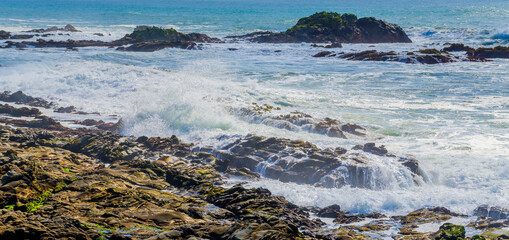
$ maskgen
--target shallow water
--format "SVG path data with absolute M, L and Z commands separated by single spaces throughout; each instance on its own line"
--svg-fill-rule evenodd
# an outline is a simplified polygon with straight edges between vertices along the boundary
M 152 53 L 126 53 L 103 48 L 81 49 L 77 52 L 67 52 L 62 49 L 2 49 L 0 55 L 0 90 L 21 90 L 31 95 L 48 98 L 63 106 L 74 105 L 82 110 L 122 116 L 126 124 L 123 133 L 129 135 L 169 136 L 173 134 L 203 145 L 221 145 L 217 137 L 223 135 L 242 135 L 250 133 L 310 141 L 322 147 L 347 146 L 374 141 L 399 155 L 412 154 L 420 161 L 428 179 L 424 185 L 417 186 L 396 181 L 382 191 L 351 188 L 325 189 L 268 180 L 250 183 L 251 186 L 263 186 L 301 205 L 325 206 L 336 203 L 353 212 L 383 212 L 389 214 L 404 213 L 421 207 L 439 205 L 467 214 L 482 203 L 509 207 L 509 61 L 500 59 L 485 63 L 462 62 L 437 65 L 428 65 L 376 62 L 358 62 L 332 58 L 311 58 L 319 50 L 307 44 L 265 44 L 229 43 L 206 45 L 203 50 L 166 49 Z M 442 48 L 445 42 L 457 42 L 477 46 L 493 42 L 497 45 L 509 45 L 505 36 L 509 30 L 509 1 L 395 1 L 379 3 L 374 1 L 323 1 L 319 4 L 308 1 L 154 1 L 142 3 L 138 1 L 24 1 L 4 0 L 0 12 L 0 28 L 14 32 L 70 23 L 84 31 L 66 36 L 55 36 L 56 39 L 118 39 L 139 24 L 175 27 L 184 32 L 196 31 L 219 37 L 259 30 L 283 30 L 291 26 L 300 18 L 321 10 L 355 13 L 360 16 L 374 16 L 402 26 L 409 34 L 414 44 L 344 44 L 342 51 L 373 49 L 380 50 L 414 50 L 431 47 Z M 226 106 L 243 107 L 253 102 L 265 103 L 281 107 L 283 112 L 300 111 L 319 117 L 330 117 L 367 127 L 367 139 L 356 137 L 344 140 L 303 132 L 291 132 L 259 124 L 250 123 L 228 113 Z M 106 33 L 105 37 L 93 36 L 95 32 Z M 227 48 L 239 48 L 231 52 Z

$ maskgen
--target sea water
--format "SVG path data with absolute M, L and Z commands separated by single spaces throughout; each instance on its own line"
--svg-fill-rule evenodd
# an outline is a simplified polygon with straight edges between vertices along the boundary
M 365 62 L 331 58 L 316 58 L 310 57 L 321 50 L 306 44 L 257 44 L 242 42 L 221 44 L 206 44 L 202 50 L 166 49 L 151 53 L 121 52 L 105 48 L 83 48 L 76 52 L 62 49 L 0 49 L 0 90 L 23 91 L 29 95 L 46 98 L 63 106 L 74 105 L 82 110 L 123 117 L 123 135 L 169 136 L 175 134 L 184 140 L 207 146 L 222 146 L 225 138 L 253 134 L 311 141 L 321 147 L 349 147 L 367 142 L 375 142 L 397 155 L 411 154 L 419 160 L 427 179 L 422 185 L 403 184 L 391 168 L 386 168 L 379 176 L 396 176 L 382 179 L 392 179 L 385 188 L 374 190 L 347 187 L 328 189 L 264 179 L 248 183 L 254 187 L 264 187 L 300 205 L 324 207 L 333 203 L 353 212 L 382 212 L 388 214 L 398 214 L 429 206 L 444 206 L 469 215 L 477 205 L 487 204 L 509 207 L 509 60 L 501 59 L 483 63 L 461 62 L 433 65 L 409 64 L 393 62 Z M 218 0 L 210 1 L 38 0 L 2 0 L 0 7 L 0 29 L 18 33 L 25 30 L 70 24 L 83 31 L 52 38 L 57 40 L 76 39 L 115 40 L 131 32 L 136 25 L 152 25 L 221 37 L 261 30 L 282 31 L 294 25 L 298 19 L 320 11 L 330 11 L 375 17 L 402 26 L 412 40 L 413 44 L 343 44 L 341 51 L 347 52 L 374 49 L 380 51 L 410 51 L 427 48 L 443 48 L 445 43 L 464 43 L 474 47 L 503 45 L 508 47 L 509 19 L 509 0 L 406 1 L 349 1 Z M 248 121 L 233 114 L 227 109 L 247 106 L 254 102 L 280 107 L 282 112 L 300 111 L 320 118 L 329 117 L 364 126 L 368 136 L 339 139 L 306 132 L 292 132 Z M 373 159 L 379 165 L 388 159 Z M 92 33 L 104 33 L 103 38 Z

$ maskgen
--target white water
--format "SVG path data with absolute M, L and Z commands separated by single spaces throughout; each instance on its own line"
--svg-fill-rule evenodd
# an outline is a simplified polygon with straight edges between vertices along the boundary
M 0 60 L 0 89 L 14 91 L 21 90 L 30 95 L 47 98 L 63 106 L 73 105 L 85 111 L 121 115 L 126 123 L 122 134 L 131 135 L 167 136 L 175 134 L 187 141 L 197 142 L 202 145 L 222 145 L 217 136 L 254 134 L 310 141 L 322 147 L 351 146 L 371 141 L 382 144 L 397 155 L 411 154 L 419 159 L 429 181 L 416 187 L 384 158 L 373 158 L 374 163 L 389 166 L 377 174 L 378 184 L 389 186 L 373 190 L 349 188 L 329 189 L 265 180 L 250 183 L 250 186 L 262 186 L 301 205 L 325 206 L 336 203 L 353 212 L 383 212 L 389 214 L 403 213 L 427 206 L 444 206 L 463 213 L 469 213 L 481 203 L 509 207 L 509 60 L 500 60 L 484 63 L 462 62 L 432 66 L 395 63 L 356 62 L 330 58 L 320 59 L 309 57 L 322 50 L 313 48 L 306 44 L 281 44 L 208 44 L 202 51 L 167 49 L 152 53 L 125 53 L 103 48 L 81 49 L 77 52 L 67 52 L 61 49 L 30 49 L 26 50 L 2 49 Z M 364 138 L 336 139 L 304 131 L 292 132 L 260 124 L 250 123 L 228 113 L 226 106 L 242 107 L 252 102 L 265 103 L 281 107 L 283 113 L 297 110 L 320 118 L 331 117 L 366 127 L 368 136 Z M 444 38 L 415 36 L 416 44 L 378 44 L 374 47 L 367 45 L 345 44 L 341 51 L 373 49 L 382 50 L 410 50 L 421 49 L 434 42 L 442 43 L 456 36 L 456 31 Z M 101 29 L 90 29 L 71 37 L 101 39 L 91 34 Z M 102 39 L 115 39 L 124 34 L 127 28 L 120 26 L 113 34 Z M 469 38 L 475 45 L 480 45 L 479 41 Z M 227 51 L 232 47 L 239 51 Z

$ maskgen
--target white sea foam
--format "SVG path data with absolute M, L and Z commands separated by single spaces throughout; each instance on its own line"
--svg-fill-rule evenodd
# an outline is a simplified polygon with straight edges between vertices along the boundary
M 321 147 L 351 146 L 371 141 L 386 145 L 388 149 L 398 155 L 411 154 L 418 159 L 430 180 L 420 186 L 405 184 L 408 179 L 396 168 L 389 167 L 378 175 L 388 184 L 397 184 L 375 190 L 349 188 L 329 189 L 264 180 L 249 185 L 267 187 L 276 194 L 280 194 L 301 205 L 324 206 L 337 203 L 345 209 L 357 212 L 381 211 L 389 214 L 402 213 L 426 206 L 445 206 L 464 213 L 469 213 L 479 204 L 509 206 L 509 136 L 508 61 L 500 60 L 484 63 L 459 63 L 431 66 L 394 63 L 358 62 L 332 58 L 317 59 L 309 57 L 322 49 L 311 48 L 308 44 L 260 44 L 230 43 L 205 45 L 202 51 L 167 49 L 152 53 L 126 53 L 104 48 L 84 48 L 77 52 L 66 52 L 62 49 L 28 49 L 24 51 L 4 49 L 0 64 L 0 89 L 14 91 L 21 90 L 33 96 L 48 98 L 64 106 L 73 105 L 85 111 L 122 115 L 125 124 L 124 135 L 168 136 L 172 134 L 201 145 L 219 145 L 223 143 L 217 136 L 254 134 L 310 141 Z M 246 122 L 228 113 L 227 106 L 244 106 L 252 102 L 265 103 L 281 107 L 283 112 L 301 111 L 319 118 L 330 117 L 367 127 L 368 138 L 337 139 L 302 131 L 292 132 L 261 124 Z M 355 51 L 368 49 L 408 51 L 424 47 L 423 43 L 410 44 L 376 44 L 374 48 L 367 44 L 345 44 L 341 51 Z M 83 38 L 100 29 L 84 27 Z M 118 35 L 125 34 L 127 26 L 119 26 Z M 378 164 L 385 164 L 384 159 L 379 159 Z M 227 51 L 233 47 L 239 51 Z

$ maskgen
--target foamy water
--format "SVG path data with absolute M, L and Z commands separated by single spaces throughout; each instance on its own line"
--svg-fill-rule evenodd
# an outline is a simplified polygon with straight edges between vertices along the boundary
M 422 185 L 404 184 L 407 179 L 397 168 L 384 168 L 378 175 L 385 187 L 373 190 L 351 188 L 327 189 L 268 180 L 250 182 L 249 186 L 262 186 L 301 205 L 325 206 L 336 203 L 353 212 L 383 212 L 389 214 L 402 213 L 428 206 L 444 206 L 463 213 L 469 213 L 481 203 L 509 207 L 509 61 L 500 59 L 485 63 L 462 62 L 436 65 L 349 61 L 332 58 L 311 58 L 319 50 L 307 44 L 265 44 L 230 43 L 226 44 L 209 44 L 199 51 L 167 49 L 152 53 L 126 53 L 104 48 L 88 48 L 73 52 L 57 49 L 0 50 L 0 90 L 21 90 L 30 95 L 47 98 L 63 106 L 73 105 L 85 111 L 121 115 L 125 122 L 124 135 L 169 136 L 173 134 L 201 145 L 220 145 L 225 143 L 218 136 L 241 136 L 249 133 L 310 141 L 322 147 L 352 146 L 370 141 L 386 145 L 388 150 L 398 155 L 410 154 L 419 159 L 427 179 Z M 175 12 L 169 3 L 154 2 L 149 9 L 136 11 L 138 5 L 129 1 L 124 10 L 114 2 L 104 1 L 103 5 L 119 8 L 110 17 L 88 18 L 74 15 L 78 10 L 69 5 L 68 13 L 44 6 L 38 15 L 22 7 L 16 14 L 0 8 L 0 29 L 18 32 L 34 28 L 72 23 L 84 32 L 53 37 L 60 40 L 79 39 L 111 40 L 120 38 L 138 24 L 150 24 L 206 33 L 217 37 L 257 30 L 282 30 L 294 24 L 298 18 L 311 14 L 318 8 L 378 17 L 402 25 L 413 40 L 414 44 L 346 44 L 339 51 L 359 51 L 367 49 L 409 51 L 432 47 L 440 49 L 447 42 L 462 42 L 476 47 L 485 44 L 507 45 L 506 31 L 509 14 L 507 2 L 486 2 L 484 7 L 466 3 L 462 8 L 453 3 L 440 5 L 440 10 L 419 4 L 407 10 L 398 7 L 401 1 L 386 3 L 377 10 L 366 10 L 363 3 L 346 2 L 343 7 L 328 1 L 321 6 L 297 7 L 270 19 L 270 13 L 279 11 L 287 3 L 282 1 L 275 5 L 254 3 L 244 4 L 233 2 L 233 6 L 242 5 L 237 13 L 232 6 L 221 12 L 217 1 L 208 3 L 209 11 L 195 3 L 183 8 L 182 12 Z M 229 113 L 228 108 L 247 106 L 253 102 L 281 107 L 281 112 L 301 111 L 320 118 L 330 117 L 367 127 L 367 138 L 336 139 L 303 131 L 292 132 L 246 121 Z M 82 10 L 95 16 L 105 14 L 99 7 L 88 6 Z M 49 10 L 59 12 L 53 19 L 44 16 Z M 237 22 L 233 21 L 236 13 L 244 17 Z M 373 159 L 378 164 L 384 164 L 387 159 Z M 157 10 L 159 3 L 168 12 Z M 94 36 L 95 32 L 104 33 L 104 37 Z

